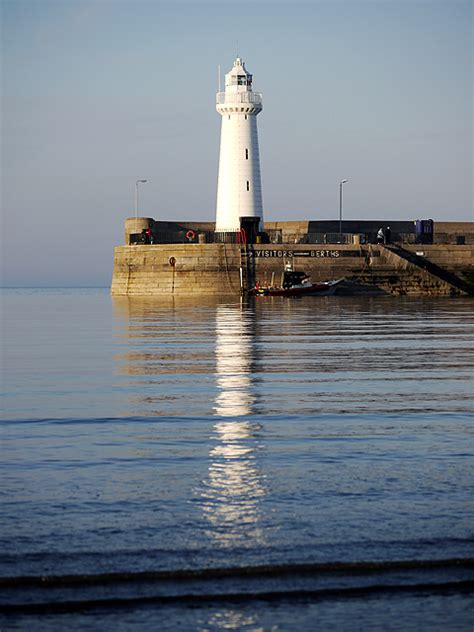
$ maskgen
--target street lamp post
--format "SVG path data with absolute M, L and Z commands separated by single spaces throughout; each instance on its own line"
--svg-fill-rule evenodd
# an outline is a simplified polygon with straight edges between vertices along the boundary
M 145 183 L 148 181 L 145 179 L 137 179 L 135 183 L 135 218 L 137 221 L 138 215 L 138 187 L 139 183 Z
M 347 179 L 343 179 L 339 184 L 339 234 L 342 235 L 342 218 L 343 198 L 343 184 L 349 181 Z

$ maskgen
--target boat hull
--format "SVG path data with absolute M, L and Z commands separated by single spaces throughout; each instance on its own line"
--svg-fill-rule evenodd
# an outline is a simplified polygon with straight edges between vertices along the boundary
M 320 283 L 309 284 L 304 286 L 296 286 L 288 288 L 274 287 L 256 287 L 249 291 L 250 294 L 256 296 L 286 296 L 290 297 L 311 296 L 327 296 L 333 294 L 342 279 Z

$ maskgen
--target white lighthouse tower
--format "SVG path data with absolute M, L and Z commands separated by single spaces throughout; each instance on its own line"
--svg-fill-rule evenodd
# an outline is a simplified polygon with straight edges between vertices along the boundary
M 258 229 L 263 217 L 262 195 L 257 127 L 257 115 L 262 109 L 262 95 L 252 91 L 252 76 L 246 69 L 243 61 L 238 56 L 234 62 L 233 67 L 225 76 L 225 92 L 218 92 L 216 96 L 216 108 L 222 118 L 215 230 L 219 233 L 235 232 L 240 229 L 242 220 Z

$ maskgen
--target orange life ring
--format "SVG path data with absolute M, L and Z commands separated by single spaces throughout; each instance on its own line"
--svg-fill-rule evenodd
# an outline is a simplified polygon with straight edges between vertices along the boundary
M 186 234 L 186 238 L 191 241 L 192 240 L 193 240 L 195 236 L 195 232 L 192 230 L 188 230 L 188 232 Z

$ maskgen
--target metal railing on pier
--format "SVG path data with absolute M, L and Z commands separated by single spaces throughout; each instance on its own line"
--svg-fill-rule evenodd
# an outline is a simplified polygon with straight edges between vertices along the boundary
M 281 229 L 267 230 L 270 243 L 313 244 L 350 244 L 354 243 L 354 235 L 351 233 L 307 233 L 303 234 L 299 233 L 282 233 Z M 359 235 L 359 243 L 368 243 L 367 235 Z
M 226 231 L 222 232 L 206 231 L 158 231 L 154 233 L 151 240 L 143 234 L 130 234 L 130 244 L 139 244 L 143 245 L 152 244 L 178 244 L 201 243 L 222 243 L 237 244 L 242 243 L 242 237 L 240 231 Z M 283 243 L 292 244 L 348 244 L 353 243 L 352 234 L 321 234 L 309 233 L 304 235 L 292 234 L 287 234 L 283 236 L 280 231 L 269 230 L 268 233 L 261 233 L 257 238 L 257 243 L 268 243 L 279 244 Z M 365 236 L 363 236 L 359 243 L 366 243 Z
M 240 231 L 226 231 L 216 232 L 209 230 L 184 229 L 175 231 L 167 230 L 155 230 L 150 238 L 143 233 L 129 234 L 129 245 L 166 244 L 204 244 L 219 243 L 238 244 L 242 243 L 242 236 Z M 375 234 L 329 233 L 285 233 L 280 229 L 271 229 L 257 234 L 255 240 L 256 244 L 318 244 L 322 245 L 329 244 L 376 244 L 377 240 Z M 397 241 L 404 243 L 412 243 L 407 235 L 402 235 L 402 240 L 399 235 Z

